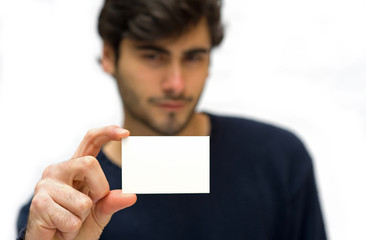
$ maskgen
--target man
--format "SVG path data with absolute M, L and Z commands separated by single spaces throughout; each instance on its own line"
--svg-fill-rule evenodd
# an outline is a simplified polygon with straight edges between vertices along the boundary
M 245 119 L 217 116 L 206 113 L 197 113 L 195 109 L 208 75 L 211 50 L 221 42 L 223 36 L 220 15 L 221 2 L 216 0 L 137 0 L 111 0 L 106 2 L 100 15 L 98 28 L 104 44 L 101 62 L 103 70 L 116 78 L 124 107 L 124 127 L 110 126 L 89 131 L 81 143 L 71 160 L 47 167 L 36 187 L 32 201 L 22 209 L 18 220 L 19 238 L 33 239 L 221 239 L 326 239 L 310 157 L 300 141 L 292 134 L 284 130 L 265 124 Z M 121 193 L 121 157 L 120 140 L 131 135 L 211 135 L 210 152 L 210 194 L 164 195 L 141 195 L 135 205 L 136 195 Z

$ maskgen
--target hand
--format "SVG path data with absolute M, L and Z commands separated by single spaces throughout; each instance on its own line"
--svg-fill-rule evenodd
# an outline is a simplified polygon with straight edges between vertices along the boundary
M 109 185 L 96 157 L 103 145 L 109 141 L 118 141 L 128 136 L 129 132 L 116 126 L 109 126 L 100 129 L 90 130 L 85 136 L 71 160 L 47 167 L 43 173 L 42 178 L 36 186 L 34 196 L 31 204 L 26 234 L 26 239 L 46 240 L 55 239 L 85 239 L 89 240 L 98 239 L 111 217 L 115 212 L 132 205 L 136 202 L 136 194 L 123 194 L 121 190 L 116 190 L 110 191 Z

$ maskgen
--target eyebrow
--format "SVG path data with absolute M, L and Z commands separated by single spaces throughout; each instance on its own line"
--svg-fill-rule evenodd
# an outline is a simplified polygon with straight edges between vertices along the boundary
M 170 52 L 167 50 L 161 47 L 153 45 L 141 45 L 136 47 L 137 50 L 149 50 L 159 52 L 165 54 L 170 55 Z M 186 51 L 184 51 L 184 55 L 200 54 L 204 54 L 209 52 L 209 49 L 202 47 L 196 47 L 198 48 L 193 48 Z
M 205 48 L 193 48 L 195 49 L 191 49 L 184 52 L 185 55 L 200 54 L 205 54 L 209 52 L 209 50 Z
M 141 46 L 137 46 L 136 49 L 139 50 L 149 50 L 158 52 L 166 54 L 170 54 L 169 51 L 163 48 L 157 46 L 151 45 L 139 45 Z

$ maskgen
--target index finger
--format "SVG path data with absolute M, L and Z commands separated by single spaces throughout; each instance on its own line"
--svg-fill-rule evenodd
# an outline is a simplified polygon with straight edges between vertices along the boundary
M 96 157 L 100 151 L 102 146 L 106 143 L 110 141 L 119 141 L 123 138 L 129 136 L 130 132 L 127 130 L 122 128 L 115 125 L 111 125 L 105 127 L 89 130 L 83 139 L 73 156 L 73 158 L 76 158 L 84 156 L 91 156 Z

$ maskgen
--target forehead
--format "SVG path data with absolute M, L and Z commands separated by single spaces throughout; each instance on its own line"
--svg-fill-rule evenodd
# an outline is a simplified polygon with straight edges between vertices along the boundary
M 182 34 L 178 36 L 159 40 L 155 41 L 138 41 L 130 39 L 125 39 L 122 41 L 122 45 L 121 49 L 125 48 L 134 49 L 140 49 L 141 46 L 148 45 L 156 46 L 165 49 L 170 52 L 184 52 L 193 48 L 204 48 L 208 50 L 211 48 L 211 41 L 207 21 L 203 17 L 197 24 L 190 27 Z

